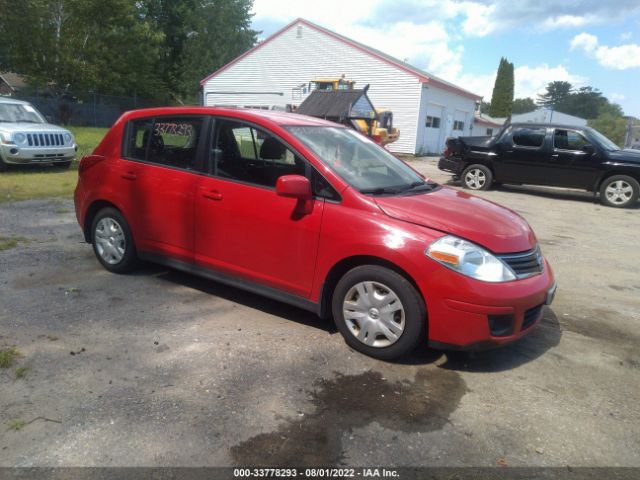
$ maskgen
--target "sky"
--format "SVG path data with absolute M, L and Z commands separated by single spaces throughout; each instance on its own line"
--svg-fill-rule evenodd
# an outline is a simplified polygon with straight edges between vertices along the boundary
M 626 115 L 640 116 L 640 0 L 364 0 L 325 0 L 321 2 L 302 0 L 255 0 L 253 7 L 253 28 L 262 32 L 258 38 L 264 39 L 298 17 L 305 19 L 389 54 L 490 100 L 496 71 L 501 57 L 506 57 L 515 66 L 515 97 L 533 97 L 544 91 L 547 83 L 557 80 L 568 81 L 577 87 L 588 85 L 599 89 L 611 101 L 621 105 Z

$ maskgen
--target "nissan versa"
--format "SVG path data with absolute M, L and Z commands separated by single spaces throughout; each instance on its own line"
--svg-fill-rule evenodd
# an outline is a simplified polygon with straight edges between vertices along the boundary
M 425 340 L 437 348 L 476 349 L 505 344 L 528 334 L 542 317 L 544 305 L 552 301 L 556 288 L 551 268 L 540 252 L 534 233 L 524 219 L 512 211 L 474 196 L 435 184 L 362 135 L 335 124 L 302 115 L 253 110 L 195 107 L 145 109 L 126 113 L 114 125 L 93 153 L 81 160 L 75 198 L 77 218 L 100 263 L 110 272 L 129 272 L 140 260 L 156 262 L 271 297 L 333 319 L 349 346 L 372 356 L 388 360 L 408 353 Z

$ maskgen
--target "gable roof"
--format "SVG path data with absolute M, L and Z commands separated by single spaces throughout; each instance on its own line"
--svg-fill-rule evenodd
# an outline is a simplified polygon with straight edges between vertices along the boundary
M 418 78 L 421 83 L 433 85 L 435 87 L 444 89 L 478 101 L 483 97 L 473 93 L 415 67 L 385 53 L 356 41 L 318 25 L 302 18 L 298 18 L 273 34 L 244 53 L 203 79 L 199 84 L 203 85 L 210 79 L 216 76 L 245 57 L 251 54 L 260 48 L 296 25 L 301 24 L 334 38 L 371 56 L 385 62 Z
M 17 91 L 27 86 L 26 80 L 24 76 L 11 72 L 0 72 L 0 80 L 4 81 L 13 91 Z

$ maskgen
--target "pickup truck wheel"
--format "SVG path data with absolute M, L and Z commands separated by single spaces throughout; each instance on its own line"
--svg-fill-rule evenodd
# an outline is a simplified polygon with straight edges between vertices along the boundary
M 490 169 L 483 165 L 476 164 L 468 167 L 463 171 L 462 178 L 462 183 L 464 187 L 473 190 L 488 190 L 491 186 L 493 179 L 493 175 Z
M 1 156 L 0 157 L 0 172 L 3 172 L 7 170 L 7 165 L 3 160 Z
M 600 199 L 602 204 L 613 207 L 622 208 L 630 207 L 636 203 L 639 197 L 640 191 L 640 185 L 634 178 L 623 175 L 618 175 L 607 178 L 603 182 L 600 189 Z
M 332 311 L 335 323 L 348 345 L 366 355 L 385 360 L 391 360 L 412 352 L 419 343 L 426 338 L 426 310 L 421 296 L 413 285 L 403 276 L 392 270 L 377 265 L 364 265 L 355 268 L 346 273 L 337 284 L 332 297 Z

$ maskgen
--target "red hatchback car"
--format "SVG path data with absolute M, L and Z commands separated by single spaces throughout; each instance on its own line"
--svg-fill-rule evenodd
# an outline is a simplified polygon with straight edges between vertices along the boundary
M 438 348 L 477 349 L 500 345 L 518 339 L 532 330 L 555 295 L 555 283 L 550 266 L 542 256 L 533 231 L 522 217 L 504 207 L 433 183 L 366 137 L 336 124 L 296 114 L 226 108 L 184 107 L 129 111 L 117 121 L 94 152 L 81 160 L 75 198 L 77 217 L 87 242 L 91 242 L 99 262 L 109 271 L 123 273 L 135 267 L 139 259 L 156 262 L 274 298 L 327 317 L 331 316 L 350 347 L 378 358 L 391 359 L 410 352 L 423 340 Z

